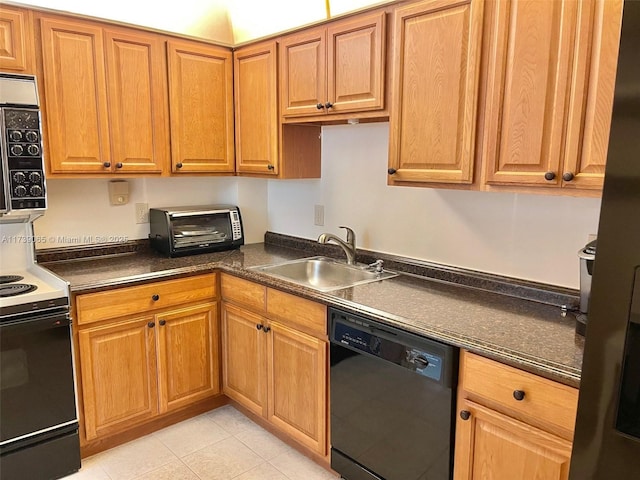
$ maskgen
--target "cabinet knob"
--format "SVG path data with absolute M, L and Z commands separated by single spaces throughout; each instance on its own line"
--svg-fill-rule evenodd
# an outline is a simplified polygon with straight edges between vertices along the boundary
M 470 412 L 466 410 L 462 410 L 461 412 L 460 410 L 460 415 L 461 419 L 465 420 L 465 421 L 469 419 L 471 415 L 471 413 Z
M 159 325 L 162 326 L 164 326 L 166 324 L 166 320 L 163 319 L 159 321 Z
M 326 108 L 329 109 L 333 107 L 333 104 L 330 102 L 326 102 L 325 105 Z
M 109 162 L 104 162 L 103 165 L 104 168 L 109 168 L 111 167 L 111 163 Z
M 563 174 L 563 180 L 567 182 L 571 181 L 575 178 L 573 173 L 569 172 L 567 172 Z
M 273 166 L 275 165 L 270 164 L 268 166 L 267 164 L 267 169 L 271 171 L 273 171 L 275 167 Z
M 388 173 L 389 175 L 393 175 L 398 171 L 394 168 L 390 168 L 388 169 Z
M 148 322 L 148 324 L 147 324 L 149 328 L 153 328 L 155 326 L 155 322 Z
M 123 165 L 121 162 L 117 162 L 119 163 L 116 163 L 116 168 L 120 169 L 121 167 L 122 169 Z
M 263 329 L 263 325 L 261 324 L 256 324 L 256 326 L 257 330 L 261 330 Z
M 160 298 L 159 294 L 154 294 L 153 296 L 152 294 L 152 299 L 154 302 L 159 300 Z
M 523 400 L 525 396 L 525 392 L 522 390 L 514 390 L 513 395 L 513 396 L 517 401 L 521 401 Z
M 318 103 L 316 106 L 317 109 L 320 110 L 325 108 L 325 107 L 322 103 Z
M 176 168 L 180 169 L 181 168 L 183 167 L 183 164 L 180 162 L 176 164 Z
M 545 180 L 550 181 L 554 180 L 556 177 L 556 176 L 555 172 L 549 171 L 550 172 L 546 172 L 544 176 Z
M 268 333 L 271 329 L 271 327 L 267 326 L 266 325 L 263 329 L 264 333 Z

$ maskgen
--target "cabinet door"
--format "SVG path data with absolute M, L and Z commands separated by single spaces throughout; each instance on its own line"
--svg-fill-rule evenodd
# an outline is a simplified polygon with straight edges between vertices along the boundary
M 462 2 L 427 0 L 396 9 L 394 22 L 395 44 L 393 62 L 393 98 L 390 115 L 389 182 L 471 183 L 473 179 L 473 161 L 475 153 L 476 110 L 478 91 L 481 33 L 484 2 L 475 0 Z
M 111 171 L 107 106 L 107 97 L 102 29 L 90 23 L 78 21 L 66 21 L 42 17 L 41 30 L 45 102 L 43 106 L 46 131 L 45 144 L 47 148 L 51 173 L 97 173 Z
M 101 327 L 93 327 L 82 330 L 78 333 L 84 409 L 84 427 L 87 440 L 93 440 L 99 436 L 126 430 L 134 423 L 151 418 L 158 413 L 157 394 L 155 333 L 156 328 L 152 317 L 144 317 Z
M 277 176 L 278 172 L 278 157 L 279 153 L 278 130 L 279 125 L 277 95 L 277 55 L 276 42 L 273 41 L 239 49 L 234 52 L 234 56 L 236 159 L 236 172 L 241 173 L 251 173 Z
M 327 99 L 331 106 L 326 111 L 338 113 L 380 109 L 384 107 L 385 61 L 385 12 L 370 15 L 360 16 L 330 25 L 327 30 Z
M 35 54 L 33 46 L 32 17 L 30 11 L 1 5 L 0 8 L 0 71 L 9 71 L 13 72 L 35 74 Z
M 222 303 L 222 310 L 223 392 L 228 396 L 260 416 L 266 416 L 267 392 L 266 342 L 263 327 L 266 323 L 263 317 L 247 312 L 227 303 Z
M 280 43 L 280 80 L 281 116 L 288 117 L 323 114 L 326 110 L 324 105 L 327 101 L 326 78 L 326 28 L 318 28 L 283 38 Z
M 219 339 L 217 309 L 216 302 L 172 311 L 156 315 L 156 323 L 158 331 L 158 372 L 160 413 L 164 413 L 190 404 L 194 402 L 220 393 L 219 370 L 219 356 L 218 345 Z
M 560 185 L 562 178 L 563 137 L 570 68 L 578 2 L 569 1 L 513 0 L 493 0 L 492 5 L 491 30 L 493 34 L 488 46 L 489 50 L 488 70 L 483 159 L 486 163 L 486 183 L 493 184 Z
M 192 42 L 168 41 L 169 100 L 171 135 L 172 172 L 199 173 L 234 172 L 234 150 L 233 93 L 232 55 L 230 49 Z
M 270 322 L 270 330 L 267 337 L 269 343 L 268 350 L 269 386 L 268 419 L 281 430 L 321 455 L 325 455 L 327 451 L 327 342 L 297 331 L 275 322 Z
M 161 173 L 168 160 L 168 117 L 165 45 L 161 38 L 154 35 L 120 29 L 107 29 L 105 33 L 109 117 L 112 159 L 116 172 L 129 173 Z
M 567 143 L 563 173 L 569 173 L 574 177 L 569 181 L 563 181 L 563 187 L 570 188 L 601 189 L 603 184 L 611 121 L 623 5 L 623 0 L 588 0 L 579 3 L 579 16 L 578 35 L 574 52 L 574 65 L 567 131 Z
M 571 452 L 571 443 L 565 440 L 489 409 L 463 399 L 458 406 L 458 412 L 463 411 L 469 412 L 470 416 L 467 420 L 457 417 L 454 474 L 454 480 L 489 479 L 501 479 L 516 478 L 522 480 L 568 480 Z

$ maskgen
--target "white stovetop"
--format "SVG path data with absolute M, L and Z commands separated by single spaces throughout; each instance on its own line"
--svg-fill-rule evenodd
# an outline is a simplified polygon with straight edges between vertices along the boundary
M 38 239 L 33 236 L 33 227 L 31 221 L 23 223 L 0 223 L 0 275 L 19 275 L 25 278 L 14 283 L 25 283 L 35 285 L 36 289 L 30 292 L 18 295 L 6 297 L 0 297 L 0 307 L 5 307 L 49 300 L 62 297 L 69 297 L 68 283 L 44 268 L 35 263 L 35 243 Z

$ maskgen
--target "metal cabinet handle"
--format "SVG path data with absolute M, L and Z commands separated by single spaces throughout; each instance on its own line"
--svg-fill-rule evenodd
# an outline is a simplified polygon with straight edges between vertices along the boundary
M 467 420 L 470 418 L 471 414 L 470 412 L 466 410 L 462 410 L 461 412 L 460 410 L 460 415 L 461 419 L 466 421 Z
M 570 172 L 567 172 L 563 174 L 563 180 L 567 182 L 571 181 L 575 178 L 574 174 Z
M 319 110 L 323 109 L 326 107 L 321 103 L 317 103 L 316 108 Z
M 551 171 L 547 172 L 546 172 L 544 176 L 545 180 L 550 181 L 554 180 L 556 177 L 556 173 Z
M 163 319 L 159 321 L 159 325 L 162 326 L 164 326 L 166 324 L 166 320 Z
M 183 167 L 183 164 L 180 162 L 176 164 L 176 168 L 180 169 L 181 168 Z
M 147 324 L 149 328 L 153 328 L 155 326 L 155 322 L 148 322 L 148 324 Z
M 329 109 L 333 107 L 333 104 L 330 102 L 326 102 L 325 105 L 326 108 Z
M 110 162 L 104 162 L 103 165 L 104 168 L 110 168 L 111 164 Z
M 513 395 L 513 396 L 517 401 L 521 401 L 523 400 L 525 396 L 525 392 L 522 390 L 514 390 Z
M 271 329 L 271 327 L 267 326 L 266 325 L 263 329 L 264 333 L 268 333 Z
M 390 168 L 388 169 L 388 173 L 389 175 L 393 175 L 398 171 L 394 168 Z
M 123 165 L 121 162 L 117 162 L 119 163 L 116 163 L 116 168 L 120 169 L 121 167 L 122 169 Z
M 270 164 L 268 166 L 267 164 L 267 169 L 271 171 L 273 171 L 275 167 L 273 166 L 275 165 Z
M 256 324 L 256 326 L 257 330 L 261 330 L 263 329 L 263 325 L 261 324 Z
M 159 300 L 160 298 L 159 294 L 153 294 L 152 297 L 152 299 L 154 302 Z

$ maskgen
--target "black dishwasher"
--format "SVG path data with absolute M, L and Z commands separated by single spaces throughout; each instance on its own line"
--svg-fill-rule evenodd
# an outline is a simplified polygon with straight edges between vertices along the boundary
M 331 467 L 344 478 L 350 480 L 449 480 L 452 476 L 455 398 L 458 352 L 456 348 L 393 328 L 331 307 L 328 312 L 331 332 L 330 359 Z

